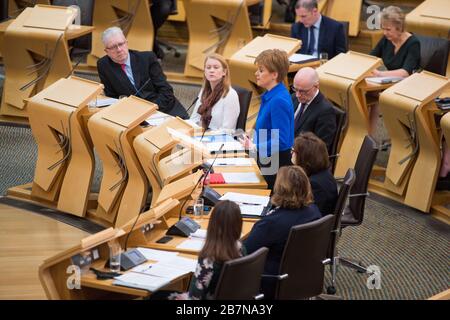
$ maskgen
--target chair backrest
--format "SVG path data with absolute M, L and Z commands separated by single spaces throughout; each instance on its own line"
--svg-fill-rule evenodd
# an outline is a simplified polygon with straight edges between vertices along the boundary
M 240 109 L 240 113 L 237 121 L 236 128 L 245 131 L 245 127 L 246 125 L 248 112 L 252 96 L 252 91 L 250 91 L 246 89 L 236 85 L 232 85 L 233 89 L 237 92 L 239 99 Z
M 335 251 L 339 236 L 341 220 L 344 210 L 345 209 L 350 191 L 355 182 L 356 178 L 355 170 L 351 168 L 347 170 L 347 171 L 342 184 L 339 191 L 338 197 L 335 208 L 333 214 L 335 218 L 334 221 L 333 230 L 331 234 L 330 243 L 327 256 L 328 258 L 332 258 L 336 256 L 336 252 Z
M 292 227 L 282 255 L 279 273 L 280 275 L 287 274 L 287 279 L 278 281 L 275 295 L 276 299 L 284 300 L 305 299 L 321 294 L 323 289 L 324 273 L 324 267 L 323 262 L 326 258 L 327 251 L 334 220 L 334 215 L 328 215 L 320 219 L 309 223 Z
M 348 51 L 349 37 L 349 28 L 350 24 L 349 21 L 339 21 L 343 26 L 345 38 L 345 50 Z
M 217 285 L 215 293 L 215 300 L 251 300 L 256 298 L 260 293 L 260 289 L 261 277 L 264 267 L 268 251 L 268 248 L 263 247 L 249 255 L 225 262 L 222 269 Z
M 375 162 L 378 151 L 378 146 L 374 139 L 367 135 L 364 139 L 363 143 L 358 155 L 355 166 L 356 180 L 350 192 L 350 199 L 348 208 L 355 221 L 352 225 L 358 225 L 362 223 L 364 214 L 365 201 L 366 197 L 364 194 L 366 194 L 368 189 L 368 184 L 372 169 Z
M 345 110 L 344 110 L 333 105 L 332 106 L 336 116 L 336 130 L 335 135 L 333 139 L 332 145 L 330 146 L 329 155 L 331 167 L 332 172 L 334 172 L 338 156 L 337 151 L 342 133 L 344 129 L 344 125 L 346 121 L 346 114 Z
M 446 72 L 449 52 L 449 40 L 445 39 L 421 35 L 416 35 L 420 43 L 421 47 L 421 60 L 420 65 L 422 69 L 438 74 L 445 76 Z

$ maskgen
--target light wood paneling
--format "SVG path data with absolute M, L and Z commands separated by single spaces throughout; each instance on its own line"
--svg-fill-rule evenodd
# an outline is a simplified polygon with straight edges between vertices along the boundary
M 47 299 L 38 277 L 38 267 L 45 259 L 71 247 L 79 243 L 81 239 L 89 235 L 88 233 L 60 222 L 51 219 L 28 211 L 0 204 L 0 271 L 0 299 Z

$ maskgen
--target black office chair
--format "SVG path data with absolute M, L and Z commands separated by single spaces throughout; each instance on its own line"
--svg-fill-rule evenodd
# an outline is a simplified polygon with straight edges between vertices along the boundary
M 328 150 L 331 169 L 331 172 L 334 172 L 337 160 L 339 156 L 339 154 L 337 151 L 342 133 L 343 132 L 345 128 L 344 124 L 346 123 L 346 113 L 343 109 L 336 107 L 333 105 L 332 107 L 336 115 L 336 131 L 331 147 L 330 145 L 330 150 Z
M 327 263 L 326 258 L 329 243 L 334 220 L 334 215 L 328 215 L 320 219 L 309 223 L 292 227 L 290 232 L 283 252 L 278 275 L 263 275 L 263 277 L 276 279 L 275 299 L 284 300 L 308 299 L 320 295 L 323 289 L 324 275 L 324 264 Z
M 216 288 L 214 296 L 216 300 L 259 300 L 265 297 L 260 292 L 261 275 L 263 271 L 268 251 L 268 248 L 263 247 L 249 255 L 225 262 L 222 269 Z
M 448 61 L 449 49 L 450 40 L 439 38 L 420 35 L 415 34 L 420 42 L 421 50 L 421 60 L 420 67 L 425 70 L 438 74 L 445 76 Z
M 349 39 L 349 22 L 347 21 L 338 21 L 343 25 L 345 37 L 345 50 L 348 51 Z
M 332 276 L 331 280 L 331 284 L 327 288 L 327 294 L 335 294 L 336 292 L 335 286 L 336 278 L 337 268 L 339 264 L 339 257 L 337 253 L 337 244 L 340 236 L 341 230 L 341 219 L 349 197 L 350 190 L 355 183 L 356 177 L 355 170 L 350 168 L 347 172 L 344 178 L 341 186 L 333 215 L 335 216 L 333 229 L 331 235 L 327 256 L 329 260 L 327 263 L 330 265 L 330 269 Z
M 368 195 L 368 184 L 372 169 L 379 149 L 377 144 L 373 138 L 367 135 L 364 140 L 356 161 L 355 168 L 356 179 L 350 191 L 349 199 L 349 203 L 346 207 L 341 218 L 341 230 L 347 227 L 356 226 L 362 224 L 364 216 L 365 200 Z M 361 273 L 368 273 L 367 269 L 360 263 L 356 263 L 347 258 L 339 257 L 339 265 L 355 269 Z
M 248 113 L 249 108 L 252 97 L 252 91 L 250 91 L 246 89 L 236 85 L 232 85 L 233 89 L 237 92 L 239 99 L 240 109 L 240 113 L 237 121 L 236 128 L 245 131 Z
M 9 10 L 8 1 L 1 1 L 0 8 L 0 22 L 2 22 L 9 19 Z

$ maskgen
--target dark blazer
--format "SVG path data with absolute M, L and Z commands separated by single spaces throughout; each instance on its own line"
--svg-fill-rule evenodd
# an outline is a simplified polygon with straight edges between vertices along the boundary
M 274 274 L 278 273 L 280 263 L 282 255 L 291 227 L 294 226 L 307 223 L 321 218 L 321 214 L 316 205 L 312 205 L 299 209 L 289 209 L 277 208 L 270 214 L 255 223 L 247 239 L 243 242 L 248 255 L 262 247 L 267 247 L 269 250 L 265 265 L 264 272 L 270 274 Z
M 311 185 L 315 203 L 319 209 L 323 216 L 329 214 L 333 214 L 336 204 L 338 196 L 337 188 L 337 184 L 335 179 L 330 170 L 326 169 L 310 176 L 309 178 Z
M 302 132 L 312 132 L 325 142 L 329 151 L 330 151 L 336 131 L 336 115 L 330 102 L 319 92 L 317 95 L 304 112 L 299 121 L 295 117 L 294 130 L 294 135 L 297 136 Z M 294 106 L 294 114 L 299 105 L 298 99 L 293 93 L 292 98 Z
M 160 111 L 186 119 L 188 115 L 185 109 L 175 97 L 172 88 L 167 81 L 155 54 L 152 52 L 141 52 L 129 50 L 131 66 L 135 83 L 135 88 L 122 70 L 120 65 L 114 62 L 106 55 L 97 61 L 97 67 L 100 79 L 104 86 L 105 95 L 110 97 L 117 98 L 121 95 L 136 95 L 137 91 L 139 97 L 152 102 L 158 105 Z M 150 79 L 146 85 L 145 83 Z
M 339 22 L 326 16 L 322 15 L 322 20 L 320 26 L 318 44 L 318 54 L 324 52 L 328 53 L 328 58 L 331 59 L 340 53 L 346 52 L 346 38 L 343 25 Z M 298 53 L 305 54 L 307 53 L 308 43 L 308 29 L 300 22 L 295 22 L 291 28 L 291 37 L 302 40 L 302 46 Z

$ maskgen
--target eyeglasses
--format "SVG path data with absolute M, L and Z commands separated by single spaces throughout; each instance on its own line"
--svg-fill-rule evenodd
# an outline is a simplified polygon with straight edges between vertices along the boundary
M 303 95 L 308 93 L 313 87 L 314 89 L 314 86 L 311 87 L 311 88 L 304 90 L 295 88 L 294 86 L 291 86 L 291 90 L 295 93 L 303 94 Z
M 126 43 L 127 45 L 127 41 L 125 41 L 120 43 L 119 43 L 115 45 L 109 47 L 105 47 L 106 50 L 111 50 L 109 51 L 115 50 L 119 50 L 117 49 L 122 48 Z

